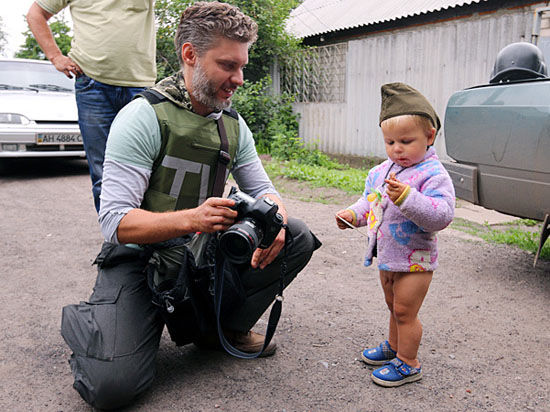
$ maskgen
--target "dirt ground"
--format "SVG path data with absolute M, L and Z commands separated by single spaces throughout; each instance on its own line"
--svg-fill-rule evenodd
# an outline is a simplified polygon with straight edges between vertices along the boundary
M 439 234 L 440 265 L 420 314 L 425 330 L 419 354 L 424 370 L 424 378 L 419 382 L 392 389 L 380 388 L 370 381 L 371 368 L 357 360 L 364 346 L 377 344 L 386 337 L 388 319 L 376 269 L 363 267 L 364 239 L 354 231 L 338 231 L 332 217 L 335 211 L 356 199 L 335 190 L 313 190 L 302 184 L 284 182 L 282 191 L 290 213 L 304 220 L 324 244 L 286 292 L 281 319 L 276 336 L 280 348 L 274 357 L 248 361 L 235 359 L 222 353 L 200 350 L 192 345 L 176 348 L 165 333 L 157 359 L 158 376 L 152 388 L 127 411 L 455 411 L 550 411 L 550 370 L 546 364 L 550 338 L 550 262 L 544 261 L 532 268 L 533 255 L 509 246 L 493 245 L 449 228 Z M 68 360 L 70 353 L 59 333 L 62 306 L 88 299 L 97 271 L 91 264 L 102 243 L 92 203 L 86 165 L 80 161 L 35 161 L 12 164 L 0 179 L 0 280 L 0 411 L 92 411 L 73 389 Z M 323 203 L 306 200 L 323 198 Z M 258 331 L 266 326 L 261 320 Z

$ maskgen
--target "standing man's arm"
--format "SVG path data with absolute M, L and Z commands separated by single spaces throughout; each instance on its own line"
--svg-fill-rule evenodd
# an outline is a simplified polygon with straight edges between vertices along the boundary
M 67 77 L 72 78 L 71 73 L 75 75 L 82 74 L 82 70 L 73 60 L 68 57 L 63 55 L 56 43 L 47 21 L 52 17 L 52 14 L 45 10 L 35 2 L 31 6 L 26 16 L 29 27 L 38 43 L 41 48 L 50 62 L 55 66 L 57 70 L 64 73 Z

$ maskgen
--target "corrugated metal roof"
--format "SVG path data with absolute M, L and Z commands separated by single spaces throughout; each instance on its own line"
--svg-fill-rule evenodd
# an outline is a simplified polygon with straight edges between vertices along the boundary
M 451 0 L 386 0 L 382 1 L 378 0 L 304 0 L 302 4 L 292 11 L 287 26 L 288 30 L 297 37 L 302 38 L 340 30 L 352 28 L 389 21 L 411 16 L 423 14 L 464 5 L 483 2 L 488 0 L 455 1 Z

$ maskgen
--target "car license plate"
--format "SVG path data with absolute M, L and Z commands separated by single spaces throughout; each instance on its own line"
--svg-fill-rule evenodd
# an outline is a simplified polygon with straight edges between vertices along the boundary
M 37 144 L 47 145 L 49 144 L 53 145 L 66 144 L 82 144 L 82 139 L 81 134 L 77 133 L 38 133 L 37 136 Z

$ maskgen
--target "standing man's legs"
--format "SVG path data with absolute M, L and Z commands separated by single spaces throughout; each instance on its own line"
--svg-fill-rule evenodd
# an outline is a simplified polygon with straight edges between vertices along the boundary
M 108 85 L 95 80 L 85 75 L 78 76 L 75 83 L 76 99 L 78 109 L 79 125 L 83 140 L 89 167 L 90 176 L 92 181 L 92 190 L 96 211 L 99 211 L 103 164 L 106 143 L 112 122 L 119 111 L 138 93 L 145 88 L 124 87 Z

